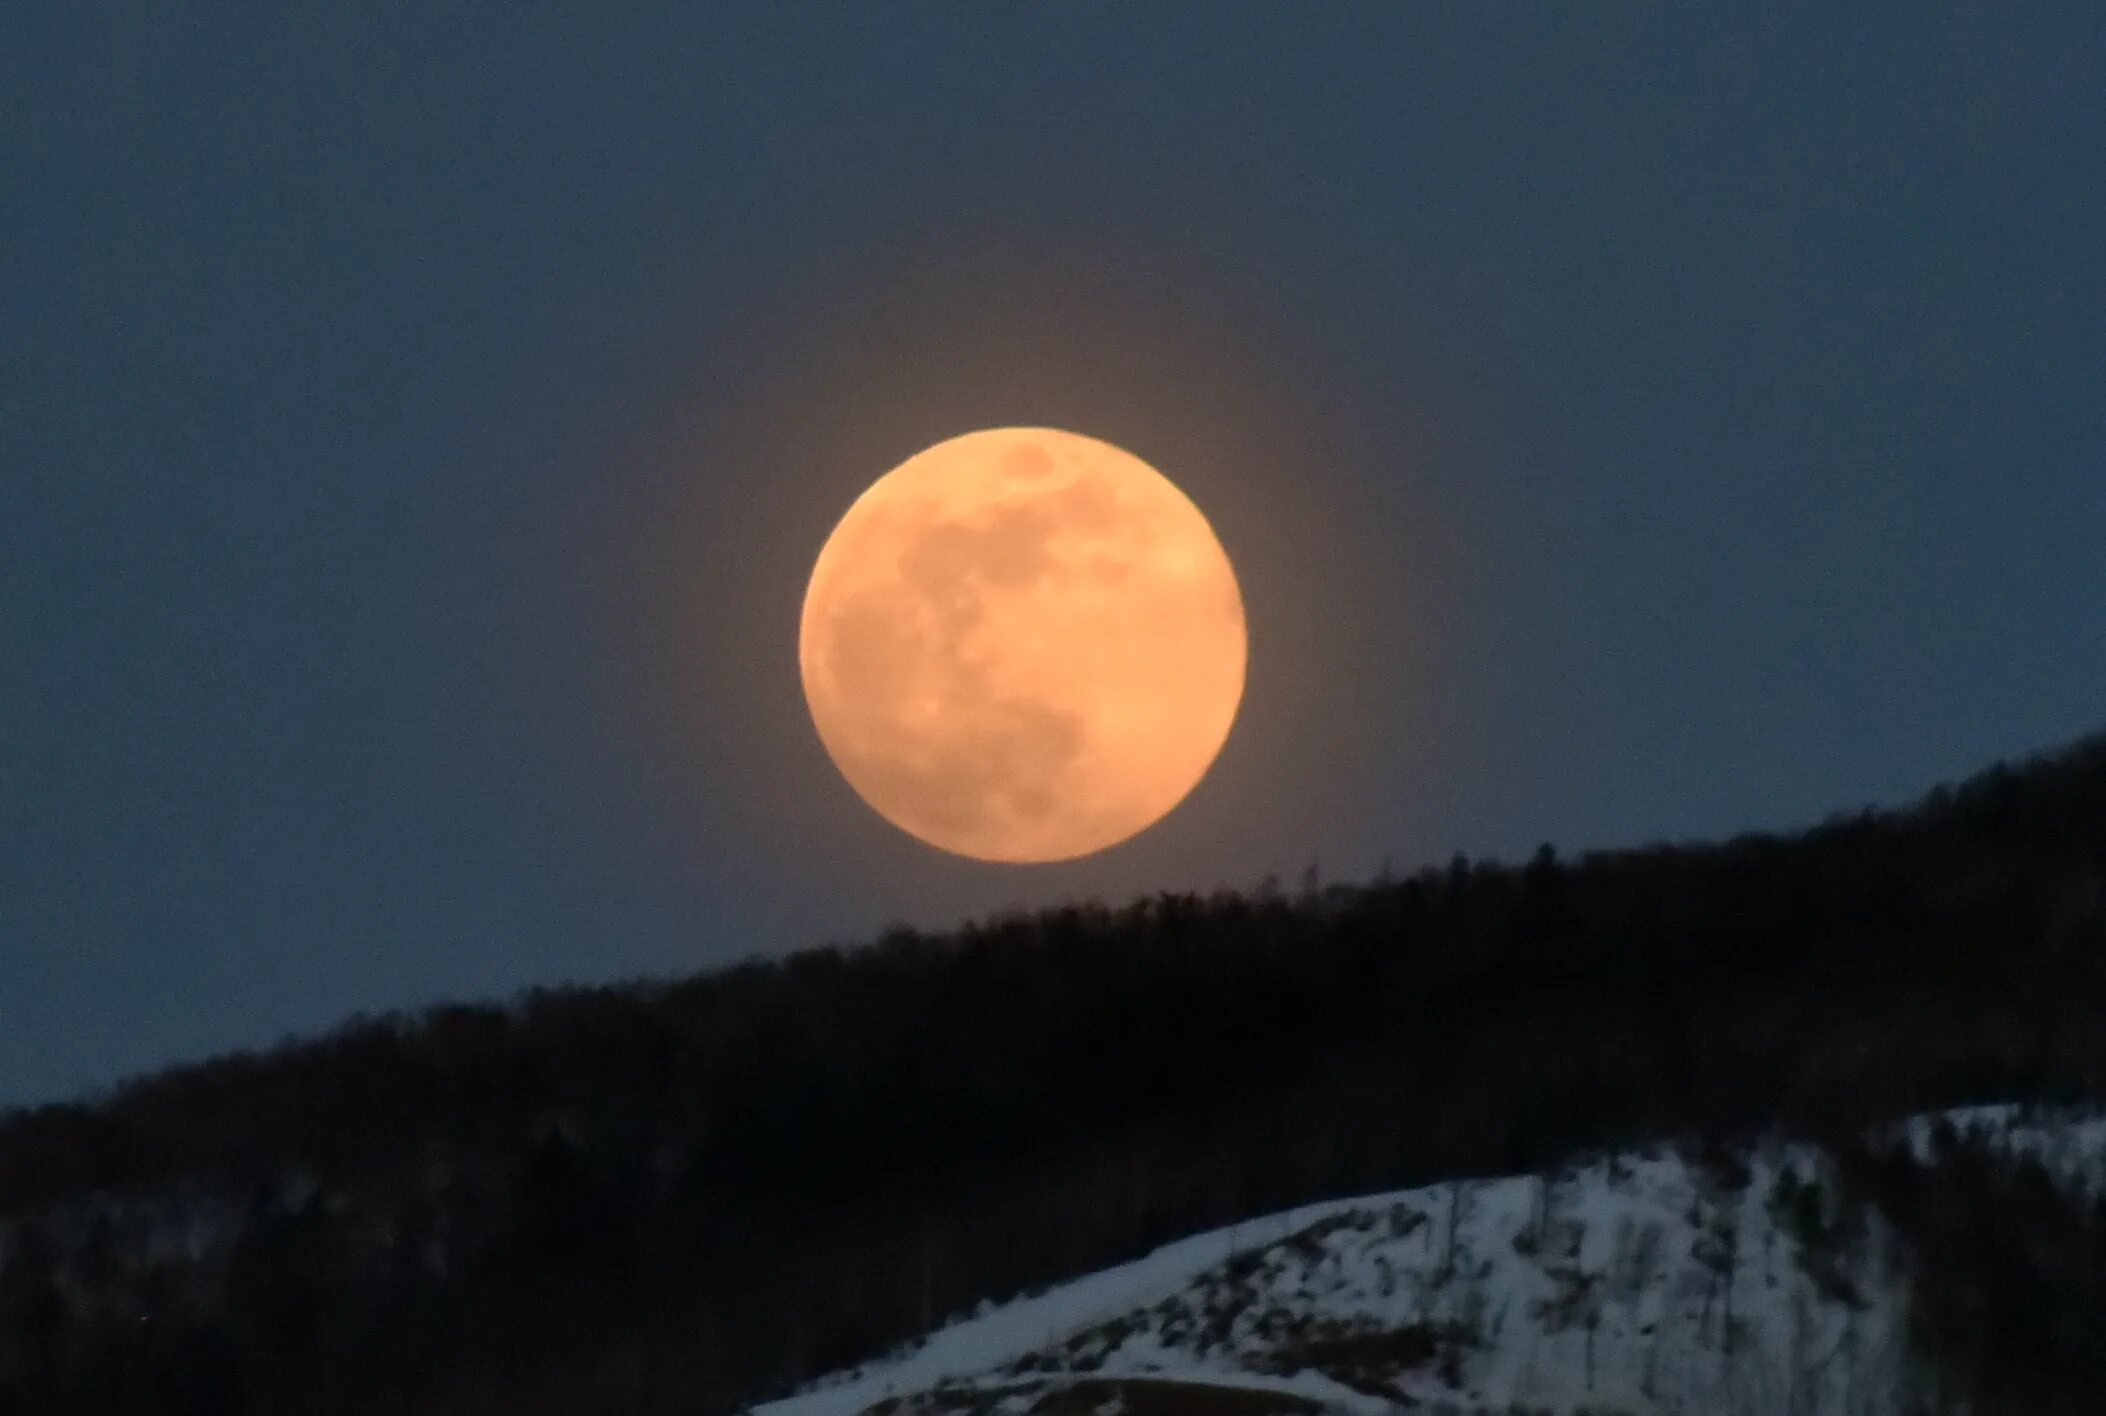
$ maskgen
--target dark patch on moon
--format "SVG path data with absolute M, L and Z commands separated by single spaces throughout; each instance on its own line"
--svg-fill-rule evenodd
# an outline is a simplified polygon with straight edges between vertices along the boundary
M 1095 528 L 1107 527 L 1121 520 L 1119 500 L 1116 492 L 1103 477 L 1085 474 L 1047 498 L 1056 513 L 1055 518 L 1059 524 Z
M 983 530 L 979 572 L 991 583 L 1007 586 L 1017 586 L 1036 581 L 1054 567 L 1048 547 L 1056 526 L 1041 509 L 1027 504 L 1004 507 L 997 511 Z
M 866 795 L 907 817 L 914 829 L 945 839 L 970 838 L 1025 822 L 1047 821 L 1060 810 L 1064 783 L 1087 735 L 1083 716 L 1036 701 L 995 698 L 983 667 L 969 655 L 967 639 L 980 622 L 989 587 L 1022 587 L 1059 570 L 1050 546 L 1062 520 L 1048 509 L 1049 496 L 998 506 L 981 519 L 937 521 L 901 552 L 896 568 L 913 598 L 893 600 L 878 594 L 861 595 L 843 606 L 830 627 L 829 664 L 841 696 L 878 712 L 839 757 Z M 935 734 L 913 717 L 913 701 L 926 694 L 943 703 L 943 729 Z M 1101 488 L 1084 493 L 1088 510 L 1102 515 L 1115 509 Z
M 1060 799 L 1060 787 L 1084 740 L 1084 728 L 1079 716 L 1032 702 L 983 700 L 979 703 L 952 703 L 948 712 L 958 720 L 958 728 L 933 741 L 898 727 L 888 748 L 854 754 L 852 775 L 868 794 L 909 816 L 913 825 L 943 837 L 969 837 L 1016 820 L 1039 821 L 1051 815 Z
M 927 637 L 910 607 L 888 597 L 864 593 L 845 601 L 832 615 L 826 643 L 827 668 L 839 695 L 846 700 L 879 706 L 889 714 L 896 714 L 907 686 L 899 665 L 919 662 L 928 651 Z
M 1050 475 L 1055 469 L 1053 457 L 1037 442 L 1021 442 L 1011 448 L 1003 457 L 1002 469 L 1007 476 L 1020 480 L 1038 480 Z
M 964 584 L 976 576 L 994 584 L 1019 585 L 1037 579 L 1054 566 L 1048 547 L 1057 523 L 1041 509 L 1028 504 L 999 507 L 982 522 L 945 521 L 934 524 L 903 552 L 898 565 L 903 579 L 921 595 L 940 601 L 953 597 Z

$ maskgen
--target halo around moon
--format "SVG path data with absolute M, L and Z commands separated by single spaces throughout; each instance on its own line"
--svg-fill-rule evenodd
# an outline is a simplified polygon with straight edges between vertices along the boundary
M 1108 443 L 1056 428 L 1010 427 L 967 433 L 924 450 L 880 478 L 851 505 L 821 550 L 803 602 L 798 653 L 806 699 L 823 745 L 856 793 L 894 825 L 943 850 L 991 861 L 1040 862 L 1083 856 L 1123 841 L 1164 817 L 1196 786 L 1224 744 L 1243 692 L 1248 648 L 1241 597 L 1230 562 L 1199 508 L 1148 463 Z

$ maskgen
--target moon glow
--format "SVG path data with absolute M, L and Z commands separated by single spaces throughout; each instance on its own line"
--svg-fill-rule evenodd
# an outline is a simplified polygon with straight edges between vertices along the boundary
M 989 861 L 1040 862 L 1083 856 L 1125 840 L 1167 815 L 1201 779 L 1224 743 L 1244 691 L 1247 648 L 1242 600 L 1229 560 L 1199 508 L 1153 467 L 1115 446 L 1061 429 L 1013 427 L 970 432 L 921 451 L 879 479 L 852 504 L 821 550 L 804 598 L 798 652 L 805 696 L 824 747 L 856 793 L 891 823 L 939 849 Z

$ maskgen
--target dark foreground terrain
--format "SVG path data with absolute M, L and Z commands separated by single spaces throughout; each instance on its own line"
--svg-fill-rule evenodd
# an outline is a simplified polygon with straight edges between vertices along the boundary
M 1167 1239 L 1318 1198 L 1553 1168 L 1574 1155 L 1678 1136 L 1699 1147 L 1758 1130 L 1822 1140 L 1933 1264 L 1915 1330 L 1947 1410 L 2090 1413 L 2106 1385 L 2106 1227 L 2098 1210 L 1986 1159 L 1927 1180 L 1858 1144 L 1877 1122 L 1971 1103 L 2106 1100 L 2106 738 L 1986 774 L 1904 811 L 1848 815 L 1801 835 L 1450 866 L 1362 887 L 1145 900 L 992 920 L 939 938 L 899 930 L 864 948 L 824 949 L 663 985 L 538 992 L 516 1002 L 354 1022 L 327 1038 L 167 1071 L 89 1105 L 46 1107 L 0 1119 L 0 1413 L 49 1413 L 689 1413 L 733 1410 L 877 1353 L 974 1304 L 1130 1258 Z M 1177 1392 L 1133 1389 L 1130 1409 L 1179 1409 Z

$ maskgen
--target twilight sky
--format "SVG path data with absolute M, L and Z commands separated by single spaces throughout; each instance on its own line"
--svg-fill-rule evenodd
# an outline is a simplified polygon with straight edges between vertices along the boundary
M 2106 19 L 2087 6 L 1897 5 L 1727 16 L 1717 6 L 1245 6 L 1183 5 L 408 5 L 33 6 L 0 46 L 0 1104 L 71 1095 L 149 1065 L 322 1028 L 350 1013 L 662 972 L 1066 897 L 1371 874 L 1379 864 L 1726 834 L 1880 801 L 2106 724 Z M 1058 867 L 994 867 L 936 854 L 870 814 L 827 763 L 797 691 L 797 600 L 821 540 L 863 485 L 928 442 L 1001 422 L 1073 426 L 1147 457 L 1206 509 L 1241 575 L 1252 637 L 1249 696 L 1216 770 L 1167 822 L 1111 853 Z

